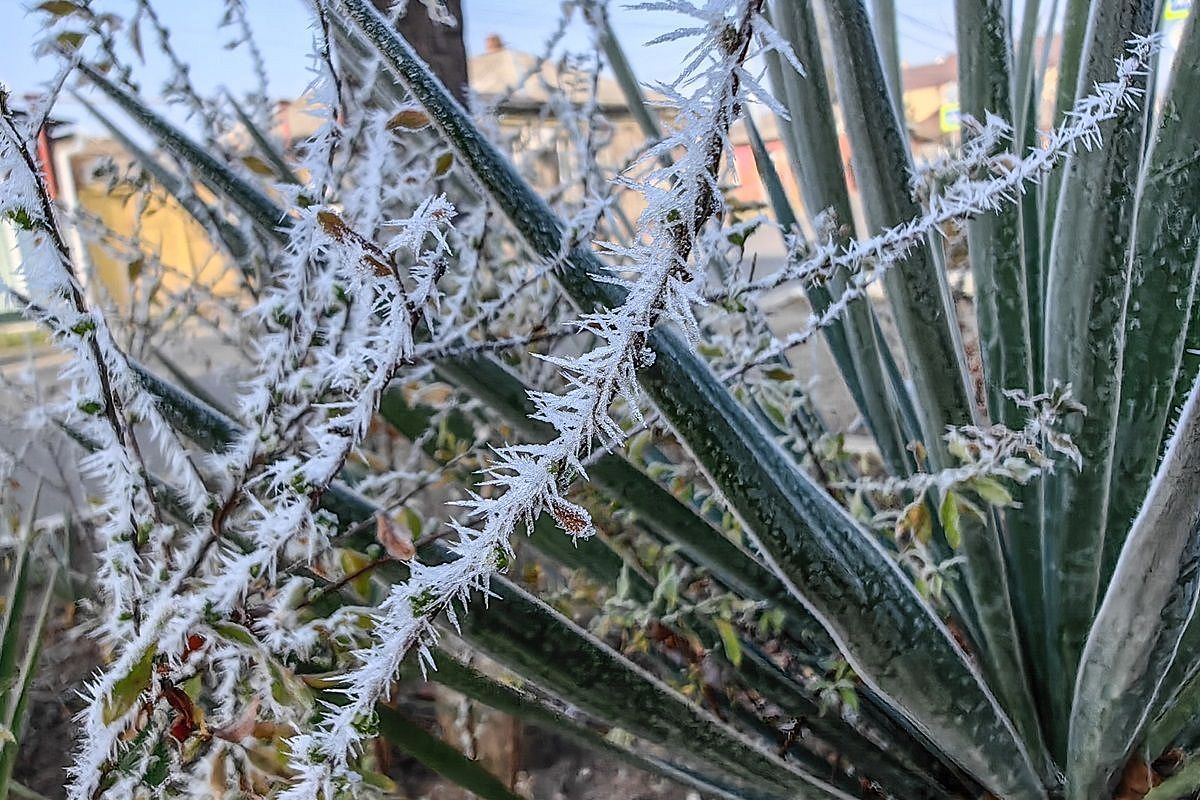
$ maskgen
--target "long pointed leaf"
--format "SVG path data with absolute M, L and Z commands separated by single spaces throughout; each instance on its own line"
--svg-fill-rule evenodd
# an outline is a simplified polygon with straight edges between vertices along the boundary
M 768 797 L 776 797 L 740 787 L 726 786 L 699 770 L 689 769 L 650 755 L 640 742 L 627 743 L 620 737 L 606 737 L 577 718 L 550 706 L 531 694 L 488 677 L 446 654 L 437 657 L 437 670 L 430 677 L 438 683 L 487 706 L 571 739 L 584 746 L 616 758 L 646 772 L 658 775 L 724 800 L 764 800 Z
M 1200 584 L 1200 382 L 1190 395 L 1169 448 L 1122 551 L 1111 582 L 1090 633 L 1081 661 L 1073 703 L 1067 771 L 1069 800 L 1090 800 L 1106 793 L 1140 737 L 1154 707 L 1168 669 L 1175 658 L 1183 632 L 1194 615 Z
M 483 800 L 523 800 L 476 761 L 469 758 L 450 745 L 429 733 L 394 709 L 380 705 L 376 711 L 380 736 L 391 744 L 419 761 L 430 769 Z
M 766 59 L 771 78 L 785 105 L 790 109 L 792 120 L 778 120 L 809 216 L 831 211 L 835 220 L 846 232 L 841 241 L 848 242 L 854 227 L 854 218 L 841 160 L 836 127 L 813 10 L 808 0 L 771 4 L 772 20 L 809 73 L 801 77 L 775 53 L 768 53 Z M 916 428 L 906 432 L 903 411 L 908 404 L 907 388 L 888 373 L 884 356 L 888 346 L 878 334 L 878 324 L 868 300 L 852 301 L 844 325 L 861 397 L 859 408 L 872 431 L 889 470 L 895 475 L 908 475 L 912 468 L 905 446 L 918 435 Z M 844 286 L 844 276 L 836 275 L 830 283 L 836 293 Z
M 893 701 L 965 768 L 1001 794 L 1014 797 L 1042 797 L 1042 787 L 1007 718 L 966 657 L 882 548 L 818 487 L 801 474 L 677 334 L 659 328 L 648 337 L 657 359 L 639 375 L 643 385 L 741 516 L 778 572 L 825 624 L 861 677 Z M 557 258 L 563 251 L 563 224 L 483 136 L 410 47 L 365 0 L 340 0 L 339 5 L 377 49 L 389 69 L 425 108 L 432 121 L 537 254 Z M 581 307 L 588 309 L 621 301 L 613 286 L 594 280 L 604 269 L 589 249 L 570 250 L 558 279 Z M 464 624 L 479 620 L 473 613 Z
M 1022 251 L 1019 208 L 1014 205 L 993 214 L 980 216 L 967 222 L 969 257 L 975 281 L 975 308 L 990 419 L 1019 430 L 1024 426 L 1023 410 L 1007 400 L 1003 392 L 1010 389 L 1030 390 L 1032 383 L 1027 299 Z M 967 523 L 963 533 L 963 552 L 967 555 L 966 573 L 984 642 L 988 672 L 1029 749 L 1039 759 L 1043 778 L 1050 779 L 1054 771 L 1042 741 L 1040 723 L 1026 673 L 1009 586 L 1006 564 L 995 524 Z M 1013 117 L 1009 78 L 1012 65 L 1005 4 L 999 0 L 958 0 L 955 5 L 959 51 L 959 98 L 964 112 L 982 123 L 990 113 Z M 1013 560 L 1022 579 L 1015 584 L 1023 590 L 1038 583 L 1040 562 L 1033 547 L 1017 545 Z M 1012 514 L 1008 522 L 1020 528 L 1009 541 L 1035 541 L 1026 515 Z
M 1113 570 L 1131 521 L 1146 491 L 1157 462 L 1170 414 L 1173 390 L 1179 374 L 1189 316 L 1195 291 L 1200 215 L 1200 103 L 1195 102 L 1196 87 L 1200 85 L 1200 27 L 1194 14 L 1185 31 L 1139 184 L 1135 225 L 1130 251 L 1130 284 L 1117 425 L 1112 463 L 1111 489 L 1101 577 L 1104 586 Z
M 1055 225 L 1047 283 L 1044 384 L 1071 383 L 1075 398 L 1088 407 L 1087 416 L 1068 420 L 1067 429 L 1083 457 L 1083 470 L 1060 469 L 1045 479 L 1043 538 L 1048 673 L 1052 682 L 1051 746 L 1060 758 L 1064 751 L 1074 675 L 1097 601 L 1117 411 L 1125 314 L 1125 287 L 1129 276 L 1127 231 L 1132 224 L 1134 203 L 1129 187 L 1137 182 L 1146 110 L 1135 105 L 1104 126 L 1105 147 L 1076 155 L 1067 162 Z M 1113 59 L 1123 54 L 1128 39 L 1151 32 L 1155 0 L 1103 0 L 1094 5 L 1080 82 L 1088 85 L 1111 76 Z
M 156 140 L 174 154 L 196 166 L 198 176 L 215 190 L 227 195 L 250 214 L 255 223 L 265 232 L 272 233 L 283 219 L 276 215 L 278 209 L 275 203 L 259 188 L 239 179 L 230 167 L 205 150 L 199 148 L 176 128 L 154 112 L 138 99 L 86 64 L 80 64 L 78 69 L 124 111 L 154 134 Z
M 912 162 L 905 132 L 882 87 L 886 82 L 863 0 L 834 0 L 827 5 L 833 40 L 840 102 L 852 148 L 854 170 L 860 186 L 866 220 L 872 231 L 902 224 L 920 214 L 908 186 Z M 887 273 L 885 285 L 906 350 L 923 437 L 935 465 L 950 466 L 942 438 L 946 426 L 968 424 L 975 418 L 967 385 L 967 372 L 949 290 L 932 251 L 928 246 L 912 254 L 903 264 Z

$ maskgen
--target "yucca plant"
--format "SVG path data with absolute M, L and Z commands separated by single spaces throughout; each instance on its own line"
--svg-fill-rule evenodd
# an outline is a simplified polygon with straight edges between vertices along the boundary
M 44 413 L 79 442 L 101 493 L 95 515 L 104 610 L 94 622 L 112 657 L 91 686 L 69 789 L 72 797 L 267 795 L 312 800 L 390 791 L 366 742 L 381 736 L 482 797 L 513 797 L 511 788 L 404 716 L 398 687 L 426 679 L 713 797 L 1090 798 L 1187 795 L 1196 789 L 1197 710 L 1200 411 L 1194 358 L 1200 138 L 1197 24 L 1189 22 L 1173 64 L 1159 63 L 1152 0 L 1070 2 L 1054 129 L 1034 129 L 1041 82 L 1037 3 L 1027 3 L 1019 37 L 1007 2 L 957 1 L 964 135 L 960 151 L 916 167 L 901 118 L 891 5 L 880 3 L 873 23 L 862 0 L 651 2 L 692 18 L 678 35 L 697 39 L 677 82 L 655 88 L 669 121 L 650 113 L 598 1 L 580 7 L 649 141 L 616 182 L 596 158 L 607 130 L 593 88 L 551 101 L 580 169 L 543 198 L 369 1 L 318 0 L 313 105 L 324 123 L 296 152 L 274 140 L 263 101 L 201 98 L 149 2 L 137 4 L 175 69 L 170 90 L 193 114 L 194 136 L 172 125 L 142 100 L 114 33 L 117 18 L 88 2 L 47 3 L 47 43 L 65 62 L 47 101 L 20 117 L 3 103 L 3 211 L 22 231 L 26 289 L 12 291 L 74 357 L 59 402 Z M 139 166 L 114 180 L 187 209 L 225 258 L 236 293 L 196 285 L 171 293 L 147 250 L 50 201 L 31 142 L 60 88 L 75 78 L 99 91 L 158 142 L 163 158 L 145 152 L 98 110 Z M 810 400 L 787 352 L 823 336 L 873 445 L 854 457 Z M 113 314 L 104 295 L 87 294 L 69 229 L 131 262 L 132 313 Z M 224 367 L 244 384 L 232 400 L 202 386 L 166 345 L 208 327 L 238 352 Z M 743 118 L 772 208 L 758 216 L 725 201 L 730 128 Z M 746 108 L 757 100 L 776 113 L 805 211 L 794 210 Z M 803 287 L 810 311 L 802 329 L 776 338 L 765 325 L 760 295 L 785 283 Z M 960 314 L 947 287 L 955 236 L 966 235 L 974 313 Z M 748 236 L 784 236 L 788 260 L 776 274 L 756 275 L 743 247 Z M 459 485 L 450 535 L 416 503 L 432 484 Z M 522 530 L 567 586 L 529 571 L 509 580 Z M 852 154 L 861 218 L 842 169 L 828 64 Z M 501 664 L 513 680 L 497 681 L 465 662 L 474 653 Z M 977 340 L 981 367 L 969 369 L 962 334 Z M 637 193 L 645 210 L 631 222 L 619 200 Z M 1161 96 L 1148 97 L 1157 69 L 1172 73 Z
M 32 793 L 12 779 L 27 725 L 31 691 L 38 669 L 45 630 L 50 618 L 58 569 L 54 562 L 41 576 L 35 563 L 38 533 L 33 518 L 38 507 L 39 490 L 28 504 L 28 514 L 14 527 L 13 548 L 5 554 L 5 585 L 0 626 L 0 800 Z

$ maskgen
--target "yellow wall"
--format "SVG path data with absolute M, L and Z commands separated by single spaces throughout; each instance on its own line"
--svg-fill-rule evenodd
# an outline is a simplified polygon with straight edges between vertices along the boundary
M 197 283 L 205 285 L 218 294 L 232 294 L 239 284 L 236 276 L 210 242 L 206 231 L 172 198 L 158 191 L 144 204 L 123 194 L 110 194 L 102 184 L 87 184 L 78 188 L 78 202 L 84 211 L 98 218 L 119 237 L 139 240 L 146 263 L 141 274 L 157 276 L 158 271 L 152 264 L 155 260 L 162 263 L 161 277 L 163 290 L 175 292 Z M 95 273 L 107 292 L 121 305 L 129 304 L 131 274 L 138 272 L 135 256 L 120 260 L 106 248 L 91 243 L 88 249 Z M 139 227 L 138 211 L 144 205 Z
M 943 86 L 933 86 L 904 92 L 903 99 L 907 120 L 923 120 L 938 112 L 943 102 Z

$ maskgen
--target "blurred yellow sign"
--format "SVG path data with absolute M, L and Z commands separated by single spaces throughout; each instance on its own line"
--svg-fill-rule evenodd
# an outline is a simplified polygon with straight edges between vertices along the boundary
M 1170 21 L 1181 20 L 1187 18 L 1190 12 L 1192 6 L 1193 0 L 1166 0 L 1164 7 L 1164 20 Z
M 960 106 L 958 102 L 947 102 L 942 104 L 939 110 L 939 126 L 941 131 L 945 133 L 950 133 L 959 131 L 961 127 L 960 118 Z

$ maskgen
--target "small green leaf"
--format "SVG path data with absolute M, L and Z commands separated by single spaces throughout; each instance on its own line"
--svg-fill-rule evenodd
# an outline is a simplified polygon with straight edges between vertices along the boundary
M 213 630 L 219 634 L 222 638 L 232 642 L 258 648 L 259 643 L 248 629 L 235 623 L 229 622 L 219 622 L 212 625 Z
M 105 724 L 109 724 L 123 716 L 134 704 L 140 696 L 150 685 L 154 658 L 157 652 L 156 647 L 152 645 L 144 653 L 128 673 L 116 682 L 111 693 L 104 699 L 103 718 Z
M 361 597 L 370 599 L 371 593 L 371 577 L 368 568 L 372 560 L 365 555 L 357 551 L 349 549 L 341 549 L 339 553 L 343 572 L 348 576 L 357 575 L 350 583 L 355 592 Z
M 939 508 L 939 520 L 943 528 L 946 539 L 951 548 L 957 550 L 961 543 L 960 518 L 957 497 L 953 491 L 946 491 Z
M 995 479 L 984 476 L 980 476 L 971 479 L 967 485 L 979 495 L 984 501 L 995 506 L 1002 507 L 1013 505 L 1013 497 L 1004 486 Z
M 723 618 L 715 619 L 715 625 L 720 636 L 725 655 L 731 664 L 736 667 L 740 666 L 742 655 L 742 648 L 736 630 L 730 621 Z
M 406 506 L 402 512 L 404 521 L 410 532 L 413 542 L 417 541 L 422 535 L 424 525 L 424 521 L 419 514 L 410 507 Z
M 78 32 L 69 31 L 59 34 L 56 38 L 56 42 L 65 49 L 70 50 L 75 50 L 79 48 L 86 38 L 86 34 Z
M 791 380 L 795 377 L 792 371 L 783 367 L 775 366 L 764 371 L 764 375 L 771 380 L 783 382 Z

